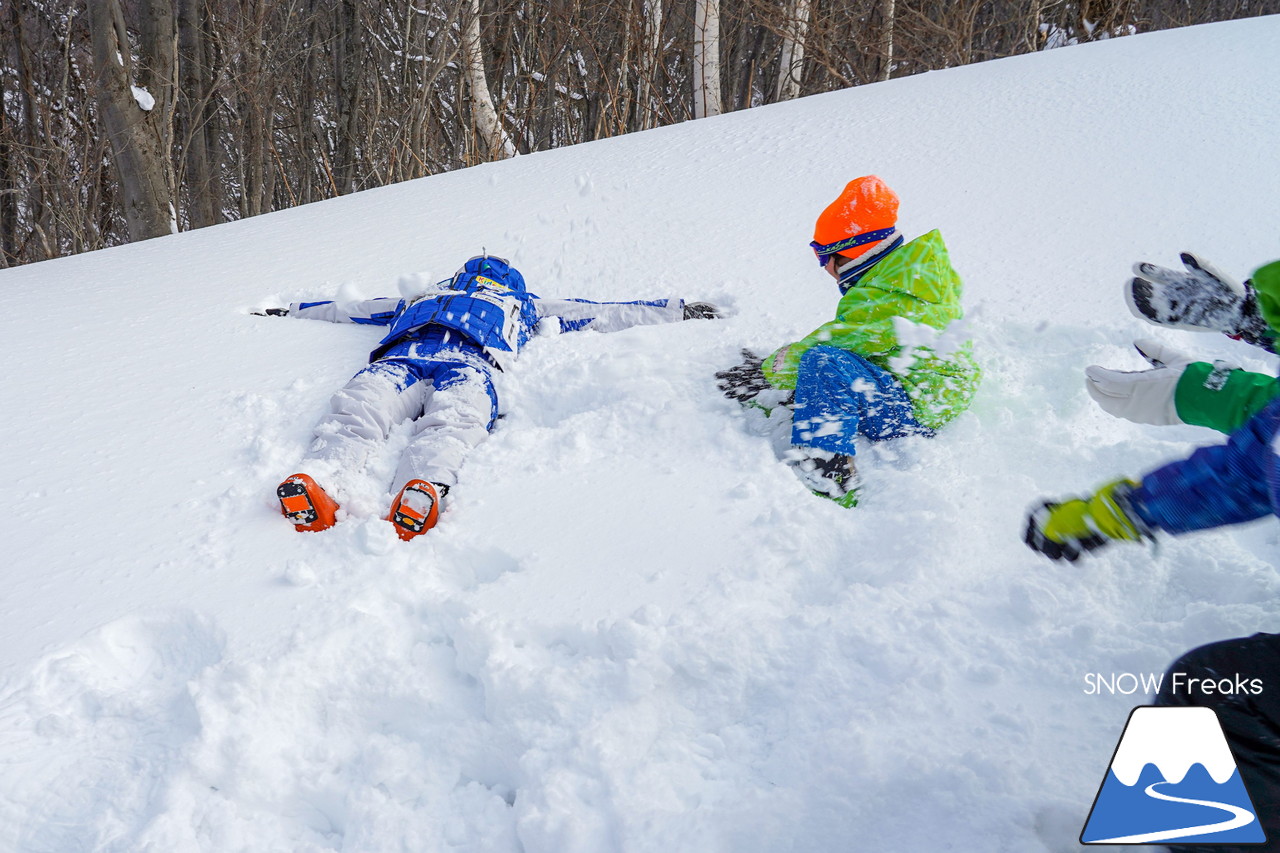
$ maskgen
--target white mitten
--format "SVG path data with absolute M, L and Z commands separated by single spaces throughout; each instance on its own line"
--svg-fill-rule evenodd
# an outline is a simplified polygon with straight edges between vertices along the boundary
M 1186 367 L 1196 361 L 1159 341 L 1141 340 L 1135 342 L 1135 348 L 1153 367 L 1142 371 L 1126 371 L 1114 370 L 1095 365 L 1086 368 L 1086 388 L 1091 397 L 1108 413 L 1137 423 L 1157 425 L 1173 425 L 1185 423 L 1177 413 L 1175 402 L 1176 387 Z

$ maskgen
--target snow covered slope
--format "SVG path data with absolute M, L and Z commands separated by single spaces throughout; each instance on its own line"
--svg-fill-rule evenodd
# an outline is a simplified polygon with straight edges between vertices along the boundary
M 1085 695 L 1086 673 L 1157 672 L 1192 644 L 1279 627 L 1275 521 L 1165 543 L 1159 554 L 1121 547 L 1072 568 L 1040 560 L 1018 541 L 1024 510 L 1036 497 L 1081 491 L 1119 473 L 1137 474 L 1216 436 L 1193 428 L 1145 428 L 1107 418 L 1083 393 L 1085 365 L 1140 366 L 1127 342 L 1150 331 L 1126 314 L 1118 289 L 1135 259 L 1169 264 L 1188 248 L 1239 274 L 1279 255 L 1275 17 L 1129 38 L 913 77 L 457 172 L 239 223 L 0 273 L 3 594 L 0 618 L 0 851 L 734 851 L 1071 851 L 1135 696 Z M 731 306 L 731 320 L 536 339 L 506 382 L 507 419 L 471 459 L 440 528 L 405 545 L 378 519 L 397 442 L 375 461 L 352 519 L 326 534 L 300 536 L 276 514 L 273 486 L 293 470 L 332 391 L 363 364 L 376 330 L 249 316 L 251 308 L 334 294 L 374 296 L 445 276 L 482 247 L 512 257 L 538 294 L 611 299 L 681 295 Z M 852 176 L 877 172 L 902 194 L 905 232 L 942 228 L 962 275 L 985 382 L 973 410 L 939 437 L 869 454 L 866 506 L 850 512 L 807 495 L 712 382 L 745 344 L 765 351 L 828 319 L 837 294 L 807 249 L 813 217 Z M 1166 334 L 1191 351 L 1274 370 L 1257 352 L 1218 337 Z

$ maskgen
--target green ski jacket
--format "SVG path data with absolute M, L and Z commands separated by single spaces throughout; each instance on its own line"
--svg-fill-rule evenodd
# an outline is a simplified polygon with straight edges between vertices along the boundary
M 795 389 L 799 360 L 808 349 L 821 344 L 851 351 L 894 375 L 901 382 L 920 424 L 936 430 L 967 409 L 980 382 L 980 370 L 972 355 L 972 341 L 952 339 L 960 336 L 946 333 L 950 324 L 964 316 L 961 304 L 962 281 L 951 265 L 940 231 L 934 230 L 898 248 L 877 264 L 839 300 L 835 318 L 797 342 L 782 347 L 764 361 L 764 375 L 775 388 Z

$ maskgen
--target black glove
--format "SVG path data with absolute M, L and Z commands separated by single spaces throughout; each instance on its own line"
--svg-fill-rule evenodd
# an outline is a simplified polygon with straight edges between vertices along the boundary
M 753 399 L 762 392 L 772 387 L 765 377 L 762 368 L 763 359 L 748 349 L 741 349 L 743 361 L 738 365 L 716 373 L 717 386 L 727 397 L 744 403 Z
M 1148 263 L 1135 264 L 1134 271 L 1138 274 L 1125 285 L 1126 302 L 1134 315 L 1156 325 L 1200 331 L 1218 331 L 1274 352 L 1275 343 L 1268 325 L 1261 314 L 1251 282 L 1237 283 L 1197 256 L 1185 252 L 1179 255 L 1185 270 L 1175 270 Z
M 683 320 L 700 319 L 718 319 L 723 316 L 719 309 L 713 304 L 705 302 L 693 302 L 684 304 L 683 315 Z
M 288 309 L 282 308 L 266 308 L 262 310 L 249 312 L 255 316 L 287 316 L 289 312 Z

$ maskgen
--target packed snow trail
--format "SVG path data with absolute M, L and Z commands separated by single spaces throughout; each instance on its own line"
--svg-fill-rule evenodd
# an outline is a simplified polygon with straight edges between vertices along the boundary
M 1193 644 L 1275 628 L 1280 609 L 1274 521 L 1163 543 L 1159 553 L 1119 548 L 1071 568 L 1047 564 L 1020 544 L 1022 514 L 1035 497 L 1088 489 L 1120 473 L 1137 474 L 1216 437 L 1194 428 L 1147 428 L 1105 417 L 1082 390 L 1085 365 L 1138 366 L 1128 341 L 1149 331 L 1126 313 L 1119 289 L 1135 259 L 1170 264 L 1187 248 L 1240 276 L 1274 256 L 1280 173 L 1257 160 L 1279 126 L 1276 17 L 1123 39 L 933 73 L 470 169 L 223 226 L 0 273 L 4 508 L 5 594 L 0 609 L 0 849 L 22 851 L 707 851 L 866 850 L 1071 851 L 1127 711 L 1144 697 L 1085 693 L 1087 672 L 1156 672 Z M 249 316 L 248 310 L 304 299 L 375 297 L 446 277 L 481 246 L 512 258 L 537 294 L 605 299 L 682 296 L 727 306 L 729 320 L 535 339 L 505 380 L 506 419 L 469 459 L 437 530 L 404 544 L 381 519 L 402 432 L 377 455 L 348 506 L 354 517 L 325 534 L 299 535 L 279 515 L 273 488 L 301 459 L 317 417 L 376 342 L 372 330 Z M 764 353 L 828 320 L 837 295 L 807 249 L 813 217 L 848 178 L 874 171 L 901 193 L 904 232 L 941 228 L 965 282 L 967 312 L 986 379 L 972 410 L 933 440 L 907 440 L 866 454 L 867 501 L 854 513 L 808 496 L 712 376 L 747 346 Z M 1181 350 L 1274 371 L 1276 360 L 1223 338 L 1166 333 Z

